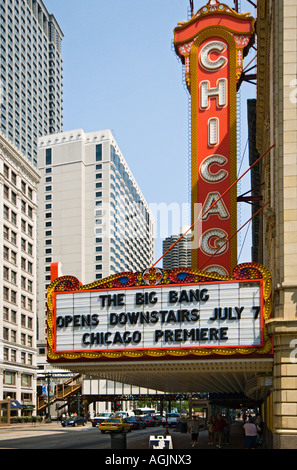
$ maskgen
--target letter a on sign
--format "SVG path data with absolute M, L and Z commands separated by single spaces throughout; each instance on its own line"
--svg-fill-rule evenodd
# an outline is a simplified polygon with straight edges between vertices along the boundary
M 230 275 L 237 263 L 237 240 L 235 235 L 237 228 L 237 189 L 235 184 L 226 194 L 218 205 L 211 208 L 214 194 L 219 198 L 237 180 L 237 165 L 236 124 L 237 120 L 236 105 L 237 82 L 242 74 L 243 67 L 242 58 L 254 32 L 254 19 L 248 14 L 239 14 L 226 5 L 216 0 L 209 0 L 188 22 L 182 23 L 174 30 L 174 41 L 176 53 L 185 65 L 186 83 L 191 94 L 192 156 L 191 181 L 192 215 L 192 223 L 194 223 L 194 208 L 199 204 L 206 209 L 210 209 L 209 216 L 203 217 L 202 224 L 202 236 L 194 236 L 193 240 L 200 240 L 198 246 L 192 246 L 192 268 L 215 271 L 224 275 Z M 221 244 L 210 242 L 214 234 L 219 234 L 217 239 L 229 240 L 222 249 L 215 249 Z

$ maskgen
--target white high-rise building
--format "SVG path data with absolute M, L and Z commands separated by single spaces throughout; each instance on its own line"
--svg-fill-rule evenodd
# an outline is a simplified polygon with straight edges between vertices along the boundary
M 0 57 L 1 61 L 0 84 L 1 107 L 0 112 L 0 129 L 4 134 L 18 149 L 26 157 L 37 167 L 37 141 L 39 136 L 51 133 L 62 132 L 62 69 L 61 44 L 63 33 L 54 16 L 49 13 L 42 0 L 0 0 Z
M 37 187 L 39 180 L 39 175 L 36 169 L 0 131 L 0 248 L 2 279 L 1 285 L 0 308 L 0 401 L 10 398 L 16 401 L 22 405 L 22 414 L 31 414 L 32 410 L 36 411 L 36 375 L 37 371 L 36 362 L 36 251 Z M 21 413 L 15 409 L 13 413 Z
M 46 345 L 46 291 L 51 279 L 51 264 L 61 262 L 63 275 L 75 275 L 84 285 L 120 272 L 139 272 L 151 267 L 154 261 L 154 218 L 110 130 L 87 133 L 80 129 L 40 138 L 38 159 L 41 178 L 38 194 L 38 341 L 41 350 Z

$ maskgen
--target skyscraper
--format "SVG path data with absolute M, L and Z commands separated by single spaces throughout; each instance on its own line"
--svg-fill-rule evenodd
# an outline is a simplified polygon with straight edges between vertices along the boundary
M 150 210 L 110 130 L 86 133 L 81 129 L 41 137 L 39 141 L 39 168 L 41 175 L 41 181 L 39 189 L 38 216 L 39 247 L 38 252 L 38 317 L 39 321 L 38 340 L 44 347 L 46 340 L 46 315 L 45 294 L 51 279 L 51 263 L 62 262 L 62 274 L 75 276 L 84 284 L 103 279 L 115 273 L 142 271 L 152 266 L 154 259 L 154 220 Z
M 39 136 L 60 131 L 62 127 L 62 73 L 61 42 L 63 34 L 54 16 L 50 14 L 41 0 L 0 0 L 0 56 L 1 62 L 0 83 L 0 242 L 1 264 L 0 268 L 3 273 L 2 294 L 0 301 L 0 400 L 10 397 L 22 404 L 22 414 L 36 412 L 36 242 L 37 188 L 40 178 L 37 168 L 37 143 Z
M 191 241 L 192 233 L 190 232 L 182 238 L 163 258 L 163 269 L 172 269 L 180 267 L 191 267 Z M 173 235 L 166 238 L 163 242 L 163 254 L 165 254 L 172 246 L 190 227 L 181 227 L 179 235 Z
M 24 155 L 37 167 L 37 141 L 39 136 L 51 133 L 60 132 L 62 128 L 62 93 L 62 69 L 61 46 L 63 34 L 54 16 L 50 14 L 41 0 L 0 0 L 0 26 L 1 88 L 1 130 L 4 134 L 17 148 Z

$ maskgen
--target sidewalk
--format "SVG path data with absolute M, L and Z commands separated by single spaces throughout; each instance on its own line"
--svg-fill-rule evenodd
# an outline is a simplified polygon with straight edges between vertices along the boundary
M 188 433 L 183 433 L 176 431 L 172 428 L 168 429 L 170 437 L 172 438 L 173 450 L 183 450 L 181 449 L 190 450 L 221 450 L 215 446 L 217 445 L 208 445 L 208 434 L 207 430 L 200 430 L 198 441 L 194 449 L 192 446 L 191 435 Z M 232 425 L 231 432 L 230 441 L 229 445 L 226 444 L 221 447 L 221 449 L 243 449 L 244 439 L 244 435 L 242 427 L 244 422 L 237 422 Z M 159 436 L 164 436 L 165 432 L 164 428 L 152 428 L 152 435 Z M 147 442 L 138 443 L 137 449 L 147 449 Z M 126 447 L 132 449 L 133 447 L 129 446 L 129 440 Z

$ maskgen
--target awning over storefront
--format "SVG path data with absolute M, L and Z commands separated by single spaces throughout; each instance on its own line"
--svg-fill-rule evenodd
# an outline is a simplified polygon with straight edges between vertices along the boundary
M 13 399 L 10 403 L 11 410 L 12 409 L 23 409 L 23 407 L 18 401 L 14 400 Z

